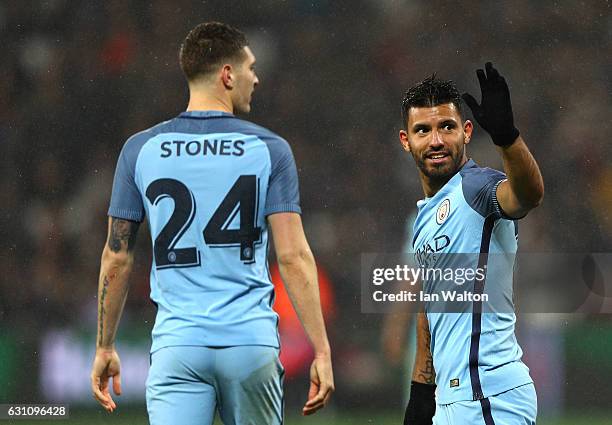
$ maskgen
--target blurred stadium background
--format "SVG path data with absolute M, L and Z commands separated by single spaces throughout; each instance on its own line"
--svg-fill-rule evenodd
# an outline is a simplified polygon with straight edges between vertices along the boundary
M 403 384 L 409 380 L 394 356 L 385 355 L 381 341 L 384 316 L 360 313 L 360 253 L 399 251 L 403 243 L 405 222 L 422 194 L 414 166 L 397 141 L 401 98 L 406 88 L 432 73 L 455 80 L 465 91 L 478 92 L 474 69 L 491 59 L 509 80 L 517 124 L 541 165 L 547 188 L 545 203 L 521 223 L 520 249 L 524 252 L 610 252 L 612 244 L 612 180 L 610 107 L 612 100 L 612 18 L 610 1 L 575 1 L 450 2 L 434 0 L 276 1 L 111 0 L 107 1 L 0 1 L 0 37 L 4 52 L 0 67 L 0 213 L 2 217 L 0 251 L 0 402 L 69 402 L 73 413 L 71 423 L 146 423 L 143 386 L 148 366 L 149 334 L 155 311 L 148 299 L 149 242 L 146 230 L 141 230 L 131 290 L 120 329 L 118 347 L 123 363 L 124 393 L 115 416 L 106 415 L 94 404 L 89 391 L 89 371 L 94 345 L 99 257 L 106 233 L 106 212 L 116 157 L 127 136 L 178 114 L 186 106 L 187 92 L 177 61 L 177 50 L 187 31 L 200 21 L 222 20 L 246 30 L 256 55 L 260 80 L 249 119 L 275 130 L 291 142 L 298 165 L 306 231 L 328 286 L 327 316 L 334 354 L 337 391 L 327 411 L 308 422 L 296 416 L 306 396 L 306 353 L 301 335 L 286 331 L 287 393 L 287 422 L 299 424 L 400 424 L 404 405 Z M 541 424 L 612 424 L 612 321 L 610 315 L 521 315 L 518 336 L 539 391 Z M 468 152 L 479 164 L 500 168 L 500 159 L 479 127 Z

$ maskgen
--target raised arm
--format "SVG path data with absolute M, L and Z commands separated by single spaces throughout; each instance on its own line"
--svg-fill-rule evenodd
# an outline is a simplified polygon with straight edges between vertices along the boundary
M 499 184 L 496 195 L 501 209 L 508 216 L 514 218 L 519 218 L 523 217 L 532 209 L 536 207 L 541 203 L 544 192 L 544 183 L 538 165 L 521 136 L 520 135 L 513 144 L 507 147 L 500 147 L 499 150 L 502 155 L 504 166 L 504 171 L 509 179 Z
M 116 332 L 125 303 L 128 290 L 128 278 L 132 269 L 133 259 L 133 250 L 139 223 L 109 216 L 108 237 L 102 253 L 101 266 L 98 289 L 98 321 L 96 347 L 96 352 L 91 374 L 91 384 L 94 397 L 107 411 L 111 412 L 117 407 L 109 392 L 109 379 L 113 377 L 113 390 L 116 395 L 120 395 L 121 391 L 120 374 L 120 361 L 114 345 Z
M 308 415 L 314 413 L 325 405 L 334 389 L 334 384 L 331 360 L 331 353 L 321 308 L 315 260 L 309 246 L 304 233 L 300 215 L 296 213 L 278 213 L 267 216 L 271 227 L 280 273 L 290 298 L 297 314 L 313 347 L 315 357 L 310 370 L 310 387 L 307 401 L 303 409 L 303 414 Z
M 417 348 L 413 372 L 411 388 L 410 399 L 406 409 L 404 420 L 404 425 L 430 425 L 436 409 L 435 400 L 435 374 L 431 349 L 431 337 L 427 319 L 425 313 L 420 312 L 417 316 Z
M 505 80 L 489 61 L 485 66 L 485 70 L 480 69 L 476 71 L 481 88 L 482 98 L 480 105 L 470 94 L 464 93 L 463 98 L 470 108 L 477 122 L 490 134 L 493 141 L 498 147 L 503 159 L 504 167 L 508 180 L 498 184 L 496 195 L 501 210 L 508 216 L 512 218 L 521 218 L 541 203 L 544 192 L 544 183 L 537 163 L 514 125 L 512 108 L 508 86 Z

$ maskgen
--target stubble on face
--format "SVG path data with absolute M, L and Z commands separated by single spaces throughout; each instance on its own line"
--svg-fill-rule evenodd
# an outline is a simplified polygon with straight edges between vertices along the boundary
M 415 162 L 425 186 L 433 189 L 440 187 L 456 174 L 466 161 L 465 146 L 470 138 L 472 125 L 470 121 L 463 121 L 459 112 L 453 103 L 449 103 L 427 107 L 410 108 L 408 115 L 407 132 L 404 136 L 404 143 L 408 142 L 409 150 Z
M 258 82 L 254 69 L 255 58 L 249 47 L 244 47 L 244 59 L 238 66 L 236 92 L 234 102 L 234 108 L 235 112 L 247 114 L 252 109 L 250 104 L 255 87 Z
M 446 180 L 456 174 L 463 164 L 463 159 L 465 155 L 465 143 L 464 145 L 465 135 L 462 139 L 462 143 L 458 149 L 453 149 L 451 146 L 444 150 L 449 154 L 450 160 L 446 164 L 434 165 L 436 164 L 427 165 L 427 157 L 432 151 L 425 151 L 418 154 L 413 150 L 411 150 L 411 154 L 418 168 L 422 174 L 432 180 Z

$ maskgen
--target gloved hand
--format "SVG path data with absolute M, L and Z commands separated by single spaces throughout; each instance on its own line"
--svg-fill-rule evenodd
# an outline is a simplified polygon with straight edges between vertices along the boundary
M 514 125 L 512 108 L 508 86 L 505 80 L 493 66 L 491 62 L 487 62 L 485 65 L 486 72 L 479 68 L 476 72 L 480 84 L 482 96 L 481 104 L 479 105 L 472 95 L 465 93 L 461 96 L 472 111 L 474 117 L 481 127 L 485 129 L 490 135 L 495 145 L 502 146 L 508 146 L 514 143 L 519 135 L 519 132 Z
M 410 399 L 406 408 L 404 420 L 404 425 L 432 425 L 432 419 L 435 413 L 436 406 L 435 401 L 435 393 L 436 385 L 420 383 L 412 381 L 411 388 Z

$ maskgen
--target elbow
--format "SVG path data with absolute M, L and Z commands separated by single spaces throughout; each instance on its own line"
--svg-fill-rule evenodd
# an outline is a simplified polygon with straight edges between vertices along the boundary
M 524 211 L 529 211 L 534 209 L 541 205 L 541 204 L 543 200 L 543 195 L 541 196 L 533 197 L 522 202 L 521 203 L 521 209 Z
M 532 198 L 534 199 L 525 200 L 520 203 L 520 207 L 517 209 L 515 214 L 510 217 L 521 218 L 525 217 L 528 213 L 538 207 L 542 203 L 542 198 Z
M 289 267 L 295 267 L 310 261 L 313 259 L 312 252 L 308 249 L 295 249 L 293 250 L 289 250 L 282 252 L 277 252 L 277 261 L 280 267 L 284 268 Z
M 113 269 L 128 269 L 132 267 L 133 261 L 133 254 L 127 251 L 123 251 L 115 252 L 108 248 L 106 245 L 102 254 L 102 266 L 106 268 Z
M 535 208 L 541 205 L 543 201 L 543 193 L 534 201 L 533 206 L 533 208 Z
M 534 192 L 530 200 L 529 201 L 529 205 L 530 209 L 533 209 L 541 205 L 543 201 L 544 195 L 544 187 L 542 182 L 537 189 Z
M 544 187 L 543 182 L 541 182 L 527 193 L 525 193 L 519 203 L 521 210 L 525 212 L 529 211 L 536 208 L 542 204 L 544 196 Z

